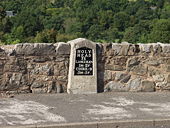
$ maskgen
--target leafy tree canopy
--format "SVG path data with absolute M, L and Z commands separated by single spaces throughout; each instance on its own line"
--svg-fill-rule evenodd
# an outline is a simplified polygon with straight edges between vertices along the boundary
M 170 0 L 0 0 L 0 43 L 7 44 L 11 44 L 29 42 L 35 43 L 38 42 L 54 43 L 60 41 L 67 41 L 75 38 L 82 37 L 90 39 L 94 41 L 105 42 L 116 42 L 127 41 L 131 43 L 144 43 L 155 42 L 170 43 Z M 7 11 L 12 11 L 14 16 L 7 15 Z

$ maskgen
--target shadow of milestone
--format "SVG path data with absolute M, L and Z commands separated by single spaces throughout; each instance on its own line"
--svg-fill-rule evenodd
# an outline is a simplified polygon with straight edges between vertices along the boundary
M 105 71 L 104 64 L 104 60 L 102 58 L 102 54 L 103 50 L 102 45 L 98 44 L 96 44 L 97 56 L 97 92 L 100 93 L 104 92 L 104 69 Z

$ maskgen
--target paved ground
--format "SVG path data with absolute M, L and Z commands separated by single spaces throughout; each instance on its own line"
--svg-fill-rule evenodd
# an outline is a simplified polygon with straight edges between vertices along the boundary
M 110 124 L 121 122 L 117 125 L 113 125 L 117 128 L 120 128 L 119 124 L 137 122 L 138 126 L 142 122 L 146 124 L 144 128 L 151 128 L 151 124 L 155 128 L 155 123 L 160 124 L 158 128 L 170 128 L 170 93 L 162 93 L 106 93 L 87 95 L 83 95 L 53 94 L 42 94 L 36 95 L 32 94 L 22 95 L 18 95 L 13 98 L 0 98 L 0 127 L 13 126 L 25 126 L 33 125 L 33 127 L 39 127 L 44 125 L 46 126 L 62 124 L 62 125 L 67 124 L 79 124 L 83 128 L 83 124 L 90 125 L 96 125 L 93 127 L 99 128 L 99 126 L 105 124 L 109 127 L 108 123 L 112 123 Z

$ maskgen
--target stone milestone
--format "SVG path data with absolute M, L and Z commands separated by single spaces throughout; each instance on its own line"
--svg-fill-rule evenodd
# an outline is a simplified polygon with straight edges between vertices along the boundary
M 69 69 L 68 81 L 67 92 L 69 93 L 78 94 L 97 93 L 97 73 L 96 54 L 96 44 L 90 41 L 85 39 L 80 38 L 69 42 L 71 46 L 70 60 Z

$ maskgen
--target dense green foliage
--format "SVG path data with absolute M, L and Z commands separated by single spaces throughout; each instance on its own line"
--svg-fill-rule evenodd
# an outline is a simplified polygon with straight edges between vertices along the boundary
M 90 39 L 94 41 L 105 42 L 116 42 L 127 41 L 133 43 L 148 43 L 155 42 L 170 43 L 170 0 L 104 0 L 0 0 L 0 43 L 7 44 L 12 44 L 24 42 L 41 42 L 52 43 L 60 41 L 66 41 L 80 37 L 86 38 Z M 6 16 L 6 11 L 12 11 L 17 15 L 11 17 Z

